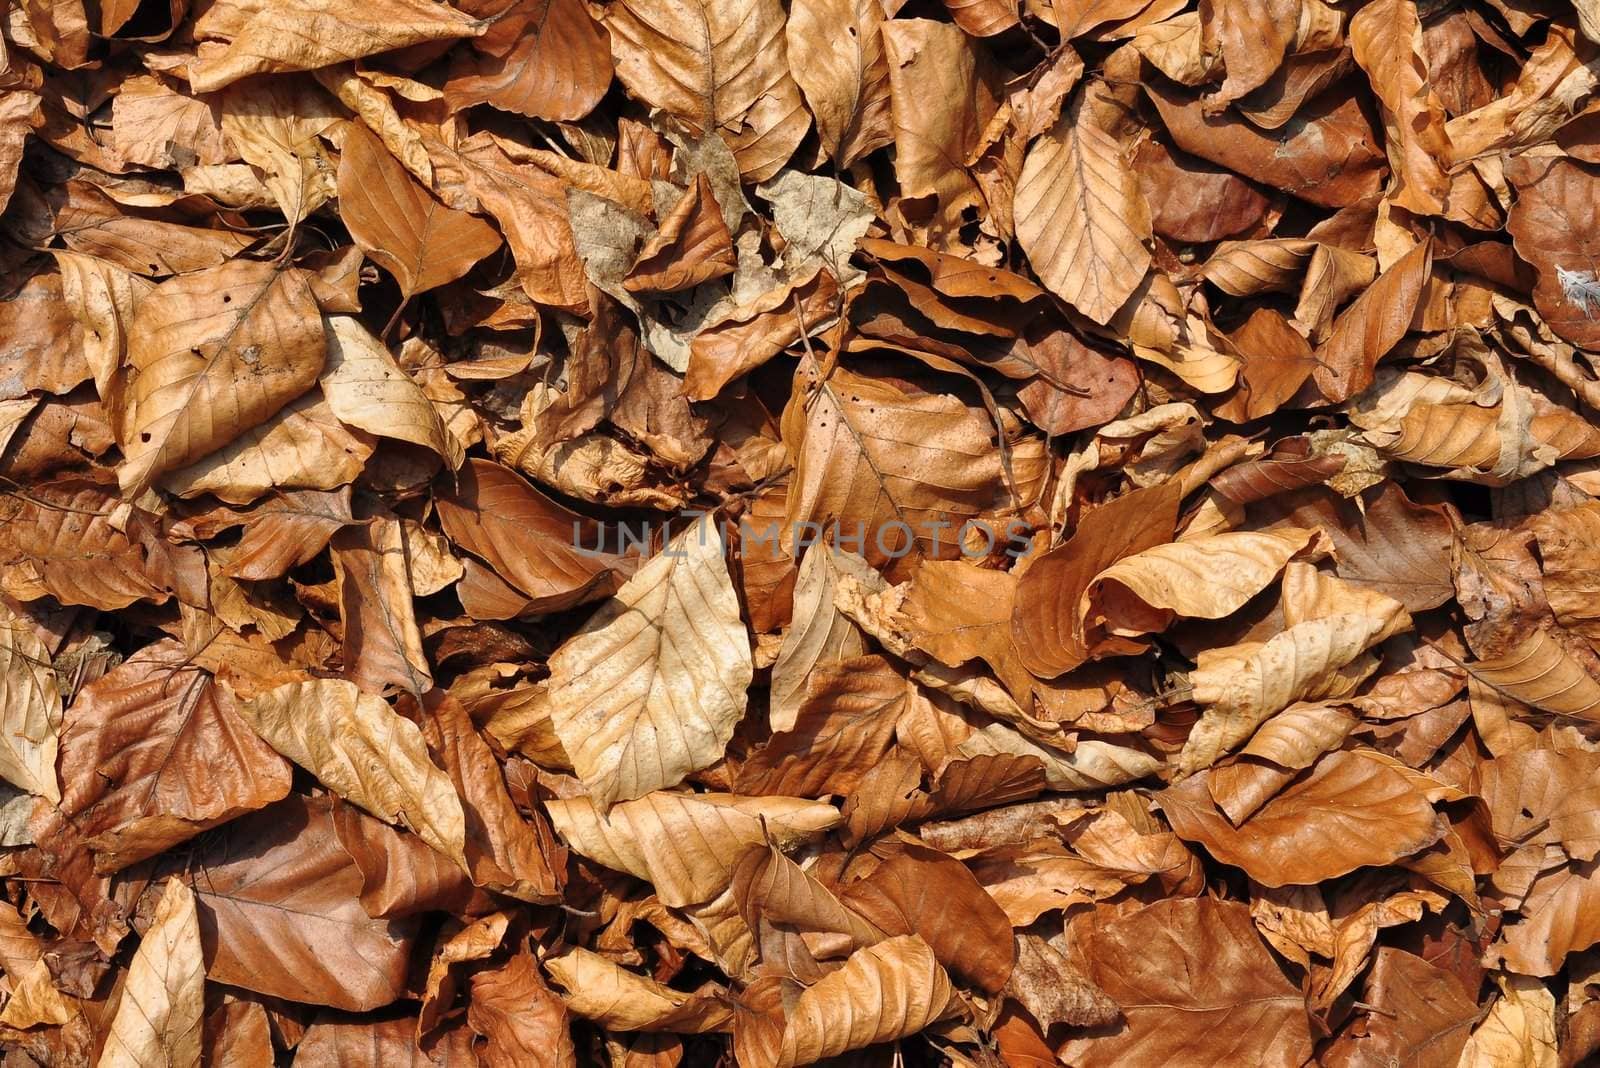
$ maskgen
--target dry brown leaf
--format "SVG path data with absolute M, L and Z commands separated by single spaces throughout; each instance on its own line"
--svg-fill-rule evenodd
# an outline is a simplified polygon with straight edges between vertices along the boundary
M 1123 1026 L 1108 1036 L 1071 1038 L 1059 1051 L 1063 1059 L 1086 1068 L 1134 1063 L 1229 1063 L 1242 1036 L 1260 1034 L 1259 1042 L 1252 1042 L 1254 1063 L 1284 1067 L 1301 1064 L 1311 1056 L 1311 1038 L 1301 991 L 1281 971 L 1257 936 L 1245 905 L 1203 898 L 1165 900 L 1089 927 L 1084 953 L 1090 967 L 1086 975 L 1122 1010 Z
M 1386 146 L 1397 182 L 1390 199 L 1394 203 L 1416 214 L 1442 214 L 1450 192 L 1450 180 L 1444 168 L 1452 156 L 1444 107 L 1429 83 L 1423 28 L 1415 4 L 1407 0 L 1381 0 L 1363 7 L 1349 24 L 1350 42 L 1355 61 L 1364 69 L 1383 107 Z
M 19 788 L 58 804 L 62 799 L 56 768 L 63 713 L 62 700 L 49 651 L 28 623 L 8 610 L 0 612 L 0 709 L 0 778 Z
M 806 690 L 787 728 L 778 732 L 739 767 L 733 783 L 741 793 L 799 796 L 848 795 L 887 752 L 903 709 L 924 700 L 916 685 L 881 656 L 857 656 L 815 664 L 807 674 Z
M 633 293 L 674 293 L 732 273 L 736 268 L 735 252 L 729 232 L 707 176 L 702 173 L 663 221 L 660 228 L 644 245 L 635 264 L 623 280 L 624 289 Z
M 830 546 L 818 545 L 808 552 L 802 561 L 794 585 L 792 621 L 773 665 L 768 720 L 774 732 L 793 731 L 802 705 L 807 701 L 810 674 L 825 663 L 861 656 L 867 650 L 861 631 L 838 611 L 833 599 L 838 573 L 852 574 L 861 582 L 872 585 L 877 575 L 855 555 L 834 551 Z
M 398 365 L 388 350 L 352 316 L 330 316 L 325 321 L 327 332 L 327 364 L 320 380 L 326 403 L 340 421 L 351 427 L 380 436 L 411 442 L 435 452 L 453 471 L 463 463 L 462 444 L 446 426 L 440 412 L 419 387 Z
M 1441 1068 L 1456 1066 L 1468 1036 L 1468 1031 L 1478 1012 L 1457 977 L 1416 955 L 1388 947 L 1379 948 L 1362 993 L 1362 1004 L 1372 1006 L 1364 1025 L 1343 1036 L 1328 1050 L 1327 1063 L 1343 1066 L 1379 1063 L 1385 1060 Z
M 933 199 L 936 220 L 945 227 L 954 226 L 963 211 L 982 202 L 982 195 L 966 165 L 998 107 L 998 96 L 992 84 L 994 75 L 983 48 L 955 26 L 926 19 L 898 18 L 883 22 L 882 33 L 887 61 L 897 176 L 903 197 Z
M 961 862 L 921 844 L 906 842 L 883 846 L 889 857 L 866 878 L 847 885 L 842 892 L 844 904 L 889 936 L 914 935 L 926 941 L 938 961 L 956 978 L 992 995 L 1004 989 L 1012 974 L 1015 958 L 1009 918 Z M 948 922 L 951 914 L 963 917 L 958 925 Z
M 1107 995 L 1074 968 L 1056 948 L 1038 935 L 1021 933 L 1015 936 L 1017 951 L 1016 966 L 1007 989 L 1029 1012 L 1045 1032 L 1059 1022 L 1078 1027 L 1111 1025 L 1118 1017 L 1121 1010 Z
M 570 1011 L 593 1020 L 611 1031 L 669 1031 L 693 1034 L 726 1029 L 732 1016 L 731 1008 L 715 999 L 682 992 L 625 969 L 599 955 L 577 946 L 558 956 L 545 959 L 544 965 L 553 980 L 567 992 L 564 999 Z
M 453 492 L 436 499 L 443 531 L 461 549 L 483 560 L 523 598 L 510 614 L 560 610 L 609 593 L 624 559 L 594 550 L 600 543 L 581 516 L 556 503 L 505 467 L 475 457 L 468 460 L 459 473 Z
M 1025 497 L 1042 475 L 1037 439 L 1026 439 L 1013 447 L 1009 459 L 1018 494 L 1011 493 L 1000 456 L 988 445 L 993 428 L 986 414 L 948 393 L 907 394 L 886 381 L 839 368 L 815 385 L 808 404 L 805 390 L 797 390 L 783 416 L 783 437 L 798 460 L 787 498 L 787 525 L 779 535 L 792 540 L 800 530 L 837 526 L 836 544 L 855 548 L 872 564 L 894 577 L 914 558 L 950 558 L 958 555 L 963 524 L 984 524 L 996 547 L 1009 536 L 1004 515 L 1019 494 Z
M 578 774 L 601 806 L 678 784 L 689 773 L 716 763 L 744 714 L 753 667 L 735 593 L 723 559 L 723 541 L 717 521 L 707 516 L 673 540 L 660 554 L 643 565 L 551 659 L 550 701 L 553 725 Z
M 1317 350 L 1317 363 L 1311 375 L 1324 396 L 1331 401 L 1344 401 L 1370 386 L 1374 367 L 1405 334 L 1426 285 L 1432 261 L 1432 244 L 1424 240 L 1388 269 L 1335 320 L 1327 341 Z
M 793 75 L 814 115 L 823 147 L 841 168 L 847 168 L 858 159 L 895 139 L 890 120 L 889 68 L 883 41 L 883 7 L 867 0 L 800 0 L 791 6 L 786 27 L 786 43 Z
M 252 74 L 314 69 L 420 43 L 472 36 L 482 31 L 482 24 L 454 8 L 422 0 L 378 0 L 354 9 L 331 0 L 298 0 L 270 5 L 251 0 L 226 0 L 207 9 L 194 25 L 197 38 L 226 41 L 226 48 L 190 66 L 189 80 L 196 92 L 212 92 Z
M 182 497 L 192 497 L 209 492 L 231 504 L 249 504 L 273 489 L 291 490 L 302 489 L 328 490 L 353 482 L 374 450 L 371 437 L 348 428 L 336 417 L 321 392 L 313 392 L 288 405 L 270 420 L 189 467 L 171 473 L 163 479 L 163 486 Z
M 658 0 L 629 0 L 611 9 L 606 20 L 618 79 L 637 97 L 669 113 L 700 135 L 717 133 L 729 144 L 745 180 L 761 181 L 771 178 L 788 160 L 811 124 L 784 50 L 785 13 L 775 0 L 697 0 L 689 6 L 666 5 Z
M 485 15 L 495 20 L 487 35 L 474 41 L 474 53 L 453 65 L 443 94 L 454 111 L 482 102 L 527 117 L 557 121 L 582 119 L 604 96 L 613 75 L 608 37 L 579 0 L 480 0 L 460 5 L 470 13 Z
M 419 729 L 380 699 L 343 680 L 324 679 L 284 684 L 240 704 L 240 715 L 275 749 L 317 777 L 326 787 L 381 819 L 403 824 L 441 853 L 464 866 L 465 825 L 461 802 L 448 777 L 431 762 Z
M 1429 800 L 1403 775 L 1360 751 L 1341 751 L 1324 756 L 1309 773 L 1289 786 L 1236 828 L 1213 806 L 1204 773 L 1161 793 L 1160 804 L 1179 837 L 1202 844 L 1217 859 L 1244 869 L 1253 879 L 1267 886 L 1305 885 L 1336 877 L 1362 866 L 1387 864 L 1431 845 L 1440 835 Z
M 1411 626 L 1411 619 L 1399 602 L 1375 592 L 1360 592 L 1334 578 L 1311 583 L 1327 593 L 1299 618 L 1286 617 L 1287 627 L 1263 642 L 1250 641 L 1237 645 L 1203 650 L 1189 679 L 1194 700 L 1206 709 L 1186 741 L 1178 765 L 1186 774 L 1211 765 L 1221 755 L 1246 740 L 1263 721 L 1297 701 L 1346 696 L 1367 672 L 1357 658 L 1372 645 Z
M 278 997 L 359 1012 L 387 1005 L 404 994 L 415 922 L 371 918 L 361 904 L 362 875 L 336 834 L 329 800 L 294 796 L 231 824 L 228 836 L 218 836 L 194 852 L 192 870 L 186 877 L 199 903 L 207 976 L 214 981 Z
M 227 445 L 241 433 L 262 425 L 315 383 L 325 361 L 324 330 L 310 286 L 303 271 L 237 259 L 210 270 L 181 275 L 157 287 L 140 302 L 129 329 L 128 365 L 135 373 L 127 397 L 123 463 L 117 475 L 125 492 L 138 494 L 165 473 L 182 468 Z
M 1086 515 L 1070 540 L 1039 557 L 1018 582 L 1012 625 L 1017 650 L 1027 668 L 1039 677 L 1052 678 L 1081 665 L 1090 657 L 1079 599 L 1095 577 L 1123 557 L 1170 542 L 1177 519 L 1180 486 L 1168 482 L 1133 492 Z
M 1539 280 L 1531 296 L 1549 327 L 1569 342 L 1588 347 L 1600 339 L 1592 310 L 1595 273 L 1585 230 L 1578 221 L 1592 215 L 1597 186 L 1593 170 L 1580 162 L 1550 158 L 1514 171 L 1518 196 L 1506 226 L 1519 254 L 1535 267 Z
M 397 689 L 420 696 L 433 688 L 433 681 L 416 620 L 403 528 L 397 519 L 378 519 L 342 528 L 330 541 L 343 629 L 344 674 L 359 687 L 370 694 L 385 694 Z
M 1316 531 L 1286 529 L 1271 533 L 1229 532 L 1157 546 L 1122 558 L 1095 577 L 1083 597 L 1093 626 L 1121 637 L 1165 629 L 1175 617 L 1217 619 L 1232 614 L 1273 581 L 1289 560 L 1317 554 L 1320 540 Z
M 340 121 L 339 111 L 330 98 L 312 83 L 289 79 L 254 79 L 231 86 L 221 93 L 219 105 L 221 132 L 242 158 L 262 175 L 262 183 L 291 226 L 297 225 L 336 195 L 334 164 L 319 137 Z
M 1107 324 L 1142 282 L 1151 257 L 1145 243 L 1150 237 L 1149 212 L 1115 134 L 1100 124 L 1099 110 L 1091 105 L 1093 87 L 1087 87 L 1056 125 L 1031 147 L 1017 179 L 1014 209 L 1018 238 L 1036 272 L 1055 294 L 1097 323 Z
M 484 221 L 443 204 L 413 178 L 364 124 L 353 123 L 345 128 L 338 177 L 341 212 L 357 245 L 395 277 L 405 298 L 460 278 L 501 243 L 500 235 Z
M 565 1008 L 546 985 L 534 956 L 524 948 L 501 965 L 473 973 L 468 1010 L 468 1025 L 487 1041 L 479 1051 L 481 1062 L 490 1068 L 519 1068 L 526 1065 L 541 1068 L 577 1068 L 576 1055 Z
M 290 766 L 242 720 L 232 693 L 204 672 L 188 666 L 182 644 L 171 640 L 153 644 L 81 690 L 68 710 L 63 731 L 60 761 L 67 787 L 59 804 L 97 853 L 96 865 L 104 870 L 118 870 L 285 796 L 291 785 Z
M 437 169 L 459 184 L 462 192 L 480 205 L 499 225 L 518 268 L 516 280 L 529 299 L 563 308 L 580 309 L 586 306 L 585 280 L 568 217 L 564 182 L 542 169 L 519 164 L 491 134 L 484 132 L 468 137 L 451 151 L 429 145 Z
M 1466 669 L 1474 678 L 1516 701 L 1559 716 L 1588 721 L 1600 718 L 1600 685 L 1579 662 L 1563 649 L 1561 644 L 1550 632 L 1535 629 L 1501 656 L 1465 664 Z

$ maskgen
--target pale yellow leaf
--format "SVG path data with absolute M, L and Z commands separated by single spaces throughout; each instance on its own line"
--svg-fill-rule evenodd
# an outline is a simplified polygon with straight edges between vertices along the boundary
M 768 837 L 781 848 L 790 848 L 820 836 L 840 822 L 840 812 L 830 803 L 793 798 L 659 792 L 616 805 L 604 813 L 592 802 L 583 799 L 551 800 L 545 805 L 555 829 L 573 849 L 600 864 L 650 882 L 664 905 L 680 907 L 701 903 L 719 895 L 730 883 L 735 866 L 749 849 L 765 846 Z
M 200 1066 L 205 974 L 195 896 L 184 881 L 174 878 L 167 881 L 150 926 L 145 931 L 133 956 L 98 1064 L 99 1068 L 196 1068 Z
M 0 1013 L 0 1026 L 22 1029 L 43 1025 L 57 1026 L 66 1023 L 76 1015 L 78 1010 L 56 987 L 54 978 L 44 958 L 45 946 L 29 929 L 21 915 L 10 903 L 0 903 L 0 962 L 9 983 L 9 997 Z M 32 800 L 23 796 L 31 810 Z
M 550 660 L 549 696 L 553 725 L 578 774 L 600 805 L 631 799 L 681 782 L 686 775 L 717 762 L 743 714 L 754 667 L 737 596 L 723 560 L 723 539 L 715 519 L 705 516 L 636 572 Z
M 1264 642 L 1253 641 L 1201 651 L 1190 679 L 1194 701 L 1205 708 L 1180 753 L 1178 765 L 1182 775 L 1202 769 L 1251 736 L 1260 723 L 1297 701 L 1347 696 L 1372 668 L 1371 657 L 1357 662 L 1364 650 L 1412 625 L 1401 603 L 1373 590 L 1365 590 L 1318 572 L 1311 564 L 1293 562 L 1286 568 L 1283 595 L 1286 629 Z
M 460 442 L 447 429 L 439 412 L 419 387 L 397 364 L 392 354 L 353 316 L 330 316 L 325 319 L 328 340 L 327 365 L 321 379 L 324 396 L 335 415 L 346 425 L 377 435 L 407 441 L 433 451 L 453 469 L 459 469 L 464 457 Z
M 570 1010 L 614 1031 L 666 1031 L 690 1034 L 726 1030 L 733 1017 L 732 1006 L 665 986 L 648 977 L 626 970 L 606 958 L 576 946 L 543 962 L 553 981 L 567 991 L 563 999 Z
M 286 407 L 270 420 L 189 467 L 171 473 L 162 480 L 163 487 L 183 498 L 209 492 L 230 504 L 247 504 L 273 488 L 328 490 L 355 480 L 373 450 L 372 438 L 346 428 L 335 415 L 319 391 L 311 392 Z
M 795 586 L 792 619 L 772 671 L 769 707 L 769 721 L 774 732 L 793 730 L 801 706 L 806 696 L 808 680 L 816 666 L 824 661 L 849 659 L 867 652 L 862 632 L 839 611 L 834 604 L 835 576 L 842 570 L 854 575 L 860 581 L 880 589 L 883 581 L 859 556 L 839 552 L 826 545 L 818 545 L 809 550 L 801 564 Z
M 337 103 L 313 83 L 291 79 L 258 79 L 224 89 L 216 105 L 221 112 L 221 129 L 243 159 L 263 173 L 263 183 L 290 225 L 295 225 L 336 195 L 335 164 L 319 136 L 344 119 Z
M 361 691 L 352 683 L 338 679 L 320 679 L 282 685 L 239 704 L 240 715 L 277 751 L 311 773 L 330 790 L 381 819 L 404 824 L 436 850 L 465 867 L 465 818 L 461 802 L 448 775 L 431 762 L 421 730 L 379 698 Z
M 1501 993 L 1469 1038 L 1458 1063 L 1458 1068 L 1556 1068 L 1561 1063 L 1557 1034 L 1557 1006 L 1554 994 L 1545 981 L 1527 976 L 1505 973 L 1494 976 Z
M 0 777 L 20 788 L 59 804 L 61 798 L 56 771 L 59 735 L 63 714 L 62 702 L 50 654 L 32 627 L 7 609 L 0 607 Z

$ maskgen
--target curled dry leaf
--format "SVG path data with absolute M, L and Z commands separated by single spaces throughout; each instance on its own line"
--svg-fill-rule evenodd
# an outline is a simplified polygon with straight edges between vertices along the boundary
M 726 1029 L 733 1013 L 730 1007 L 716 1000 L 675 990 L 623 968 L 597 954 L 578 947 L 544 961 L 545 970 L 566 993 L 566 1006 L 574 1013 L 594 1020 L 611 1031 L 672 1031 L 692 1034 Z
M 916 1033 L 943 1016 L 953 995 L 951 984 L 929 946 L 915 934 L 892 938 L 854 952 L 841 968 L 802 993 L 788 1016 L 774 1068 L 791 1068 Z
M 651 883 L 663 904 L 678 907 L 705 903 L 730 885 L 733 870 L 747 852 L 769 841 L 787 849 L 819 836 L 841 822 L 838 810 L 828 803 L 783 797 L 746 797 L 724 794 L 685 794 L 661 792 L 618 804 L 605 813 L 587 799 L 547 801 L 546 809 L 557 832 L 577 852 L 615 870 L 625 872 Z
M 399 368 L 390 352 L 352 316 L 327 317 L 327 364 L 320 380 L 328 407 L 346 425 L 377 435 L 411 442 L 434 451 L 452 470 L 462 466 L 462 445 L 445 424 L 441 414 L 418 385 Z
M 444 532 L 456 546 L 487 563 L 498 577 L 513 586 L 522 599 L 508 614 L 559 610 L 609 593 L 622 560 L 603 552 L 584 551 L 584 546 L 596 546 L 596 540 L 582 540 L 592 533 L 583 517 L 563 507 L 504 466 L 473 457 L 465 463 L 451 491 L 435 499 Z

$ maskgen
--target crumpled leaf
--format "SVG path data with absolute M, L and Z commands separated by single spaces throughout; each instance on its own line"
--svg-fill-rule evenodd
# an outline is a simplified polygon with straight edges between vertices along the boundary
M 565 1003 L 573 1013 L 592 1019 L 612 1031 L 672 1031 L 692 1034 L 725 1029 L 732 1015 L 731 1008 L 717 1001 L 675 990 L 626 969 L 586 949 L 577 946 L 543 962 L 554 981 L 566 991 Z
M 951 984 L 926 943 L 916 935 L 904 935 L 856 951 L 841 968 L 802 993 L 789 1014 L 777 1055 L 776 1068 L 790 1068 L 915 1033 L 944 1015 L 952 995 Z
M 416 44 L 472 36 L 482 31 L 482 25 L 457 9 L 423 0 L 380 0 L 353 10 L 332 0 L 295 0 L 282 4 L 265 4 L 250 0 L 227 0 L 208 9 L 195 25 L 197 36 L 227 42 L 224 51 L 193 65 L 188 76 L 196 92 L 213 92 L 251 74 L 308 70 Z
M 574 850 L 602 864 L 652 883 L 663 903 L 677 908 L 709 901 L 729 885 L 734 868 L 745 853 L 770 839 L 781 847 L 795 847 L 839 824 L 840 812 L 828 803 L 781 797 L 744 797 L 726 794 L 686 794 L 658 792 L 633 801 L 622 802 L 604 811 L 587 799 L 549 801 L 545 807 L 556 830 Z

